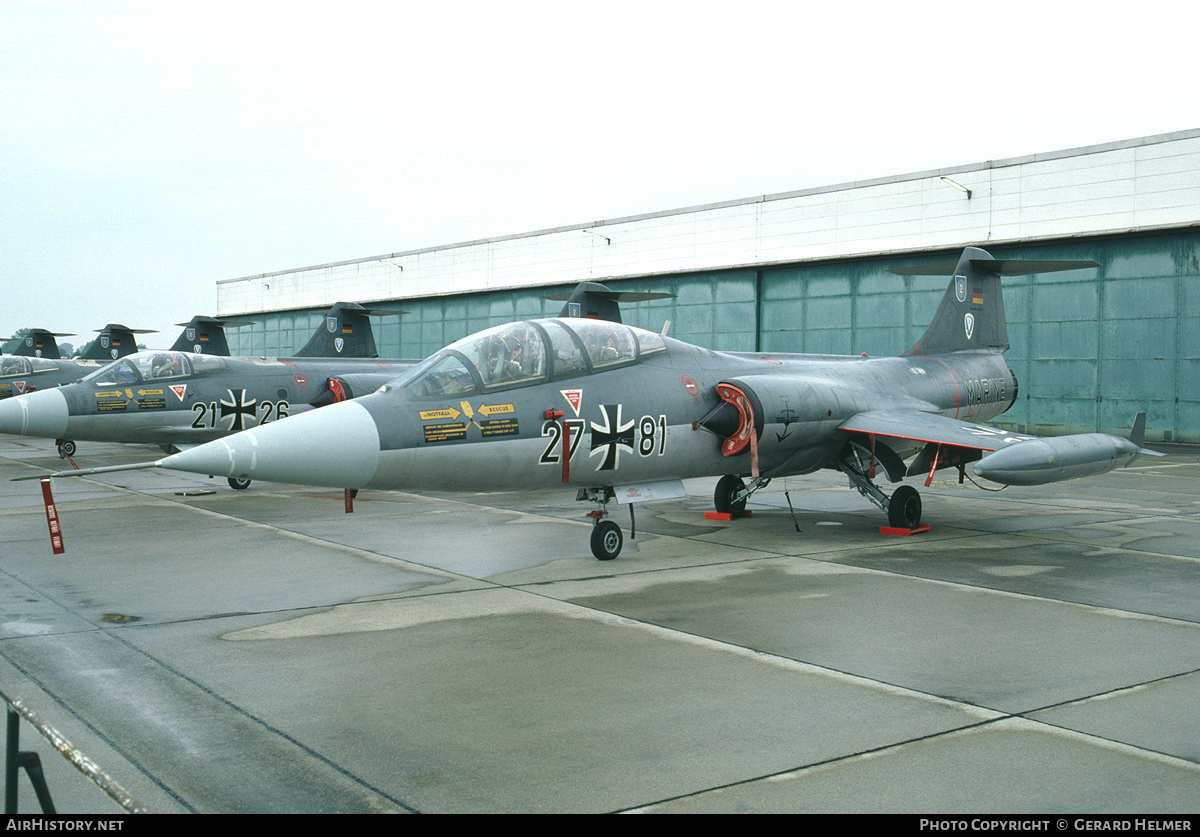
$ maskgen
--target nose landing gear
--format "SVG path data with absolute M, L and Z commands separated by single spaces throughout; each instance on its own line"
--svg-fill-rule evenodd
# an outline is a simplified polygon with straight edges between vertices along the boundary
M 621 552 L 623 545 L 623 532 L 616 522 L 606 518 L 608 514 L 607 504 L 616 494 L 611 487 L 579 489 L 577 500 L 587 500 L 597 503 L 600 507 L 588 513 L 594 521 L 590 542 L 592 553 L 598 560 L 606 561 L 615 559 Z M 630 503 L 631 526 L 635 525 L 633 507 Z M 635 528 L 630 535 L 635 536 Z
M 619 525 L 610 520 L 601 520 L 597 519 L 592 532 L 590 543 L 593 554 L 598 560 L 614 560 L 619 554 L 623 545 L 623 534 Z

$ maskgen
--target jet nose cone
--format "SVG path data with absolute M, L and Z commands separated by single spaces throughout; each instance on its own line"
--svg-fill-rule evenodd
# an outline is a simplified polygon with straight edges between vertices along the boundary
M 56 389 L 48 389 L 28 393 L 0 401 L 0 433 L 56 439 L 65 436 L 69 418 L 69 412 L 65 397 Z
M 376 424 L 368 411 L 352 401 L 307 411 L 214 441 L 159 460 L 162 467 L 197 473 L 287 483 L 357 489 L 366 484 L 375 473 L 379 462 L 380 440 Z

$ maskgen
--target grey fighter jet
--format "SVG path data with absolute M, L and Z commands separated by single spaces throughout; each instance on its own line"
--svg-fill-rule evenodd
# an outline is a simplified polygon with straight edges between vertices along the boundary
M 55 336 L 68 336 L 35 329 L 26 334 L 14 355 L 27 356 L 28 361 L 11 356 L 0 356 L 0 399 L 73 383 L 100 368 L 103 363 L 73 359 L 50 360 L 59 356 Z M 355 303 L 338 302 L 331 307 L 298 357 L 374 358 L 378 355 L 369 317 L 404 313 L 403 311 L 367 309 Z M 186 323 L 171 351 L 224 356 L 230 355 L 224 328 L 250 324 L 244 321 L 198 316 Z M 128 339 L 118 339 L 123 346 L 133 347 L 133 339 L 131 331 Z M 65 444 L 65 448 L 73 455 L 74 444 Z M 32 357 L 35 350 L 45 354 Z M 113 347 L 109 332 L 110 352 Z M 39 435 L 35 431 L 24 435 Z
M 56 439 L 64 456 L 74 455 L 76 440 L 156 444 L 172 452 L 371 391 L 414 365 L 415 361 L 384 361 L 362 358 L 236 358 L 171 351 L 145 351 L 126 356 L 100 368 L 75 383 L 30 393 L 0 402 L 0 433 Z M 231 487 L 248 487 L 249 479 L 230 479 Z
M 903 484 L 888 496 L 874 482 L 881 473 L 891 482 L 963 466 L 997 450 L 975 467 L 986 478 L 1034 485 L 1128 466 L 1142 451 L 1139 429 L 1131 440 L 1099 433 L 1040 440 L 982 424 L 1012 406 L 1018 383 L 1002 357 L 1008 346 L 1000 276 L 1092 268 L 1097 263 L 997 260 L 981 249 L 967 248 L 957 262 L 903 272 L 952 276 L 931 324 L 919 341 L 899 358 L 719 353 L 610 321 L 559 318 L 512 323 L 460 339 L 371 395 L 251 429 L 138 467 L 162 467 L 207 474 L 341 488 L 515 490 L 572 487 L 580 499 L 596 502 L 591 548 L 598 559 L 616 558 L 624 542 L 620 526 L 607 517 L 607 503 L 681 497 L 683 478 L 720 475 L 714 498 L 718 512 L 740 514 L 749 495 L 775 478 L 835 468 L 885 512 L 892 527 L 912 531 L 921 523 L 921 500 L 916 488 Z M 997 468 L 986 468 L 991 457 L 1002 459 Z
M 33 356 L 15 355 L 0 355 L 0 399 L 6 399 L 36 390 L 55 387 L 77 381 L 86 374 L 99 368 L 96 363 L 81 363 L 70 360 Z
M 209 317 L 194 317 L 170 352 L 140 352 L 106 366 L 63 364 L 70 379 L 37 385 L 13 384 L 29 394 L 0 407 L 0 433 L 55 439 L 63 456 L 74 456 L 77 441 L 154 443 L 171 452 L 316 406 L 322 406 L 368 393 L 415 365 L 415 360 L 379 360 L 369 316 L 404 314 L 401 310 L 368 309 L 356 303 L 340 302 L 331 307 L 306 345 L 291 359 L 207 359 L 216 347 L 228 354 L 223 327 L 242 324 Z M 667 295 L 616 295 L 604 288 L 597 303 L 590 288 L 580 287 L 572 298 L 574 304 L 590 312 L 619 298 L 659 298 Z M 0 362 L 0 372 L 7 366 L 26 370 L 41 363 L 48 374 L 55 368 L 51 362 L 5 356 Z M 205 352 L 188 352 L 177 347 L 193 343 Z M 58 387 L 56 394 L 34 393 L 33 389 Z M 249 480 L 229 480 L 236 489 L 249 485 Z
M 105 366 L 4 356 L 0 361 L 0 393 L 6 383 L 24 395 L 0 404 L 0 433 L 55 439 L 63 456 L 74 456 L 77 441 L 154 443 L 171 452 L 300 411 L 370 392 L 414 365 L 416 361 L 379 361 L 369 316 L 404 312 L 368 310 L 354 303 L 337 303 L 328 311 L 303 351 L 309 355 L 303 359 L 256 359 L 217 357 L 210 350 L 226 345 L 223 328 L 236 322 L 194 317 L 179 339 L 193 341 L 207 352 L 149 351 L 123 357 Z M 45 365 L 44 376 L 31 383 L 15 373 Z M 56 364 L 62 364 L 65 381 L 49 381 Z M 248 481 L 230 481 L 236 488 L 250 485 Z
M 18 395 L 40 388 L 53 387 L 79 380 L 85 374 L 99 367 L 94 363 L 83 364 L 64 359 L 56 341 L 57 336 L 74 336 L 69 333 L 56 333 L 40 328 L 34 328 L 21 335 L 18 344 L 12 347 L 12 355 L 0 355 L 0 399 Z

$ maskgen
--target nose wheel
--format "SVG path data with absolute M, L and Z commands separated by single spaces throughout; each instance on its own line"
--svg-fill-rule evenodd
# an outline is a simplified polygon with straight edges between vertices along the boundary
M 594 502 L 600 507 L 587 513 L 594 523 L 590 539 L 591 551 L 598 560 L 605 561 L 616 559 L 622 550 L 624 538 L 621 528 L 618 524 L 608 518 L 607 504 L 615 496 L 612 487 L 599 487 L 595 488 L 580 489 L 577 495 L 577 500 Z M 630 504 L 631 523 L 634 527 L 630 537 L 636 537 L 636 528 L 633 515 L 633 506 Z
M 619 555 L 623 545 L 623 534 L 619 525 L 610 520 L 597 520 L 592 532 L 590 543 L 593 554 L 597 559 L 602 561 L 613 560 Z

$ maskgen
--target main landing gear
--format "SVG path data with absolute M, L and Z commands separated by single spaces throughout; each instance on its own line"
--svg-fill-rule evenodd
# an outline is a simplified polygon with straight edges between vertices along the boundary
M 77 448 L 76 443 L 71 440 L 61 439 L 57 441 L 58 452 L 61 458 L 67 458 L 72 457 L 76 454 Z
M 897 529 L 915 530 L 920 525 L 922 510 L 920 495 L 916 489 L 908 485 L 900 485 L 889 498 L 873 482 L 876 464 L 884 464 L 871 457 L 870 452 L 856 444 L 850 444 L 839 457 L 836 464 L 863 496 L 870 500 L 887 514 L 890 526 Z M 892 481 L 900 479 L 897 474 Z
M 912 530 L 916 529 L 920 525 L 922 509 L 920 495 L 916 489 L 908 485 L 900 485 L 888 501 L 887 513 L 890 525 L 894 528 Z
M 754 477 L 748 486 L 738 475 L 725 475 L 718 481 L 714 494 L 714 508 L 719 513 L 738 517 L 744 514 L 747 501 L 751 494 L 769 484 L 770 478 Z
M 889 478 L 896 482 L 905 475 L 899 459 L 892 460 L 882 449 L 877 450 L 873 458 L 870 451 L 856 444 L 849 444 L 837 460 L 836 465 L 862 494 L 878 506 L 888 517 L 890 527 L 912 531 L 921 526 L 922 504 L 918 490 L 908 485 L 900 485 L 889 498 L 873 481 L 875 466 L 889 468 Z M 717 512 L 735 517 L 744 514 L 747 500 L 751 494 L 769 483 L 769 478 L 753 478 L 748 485 L 738 475 L 725 475 L 718 481 L 714 494 L 714 506 Z

